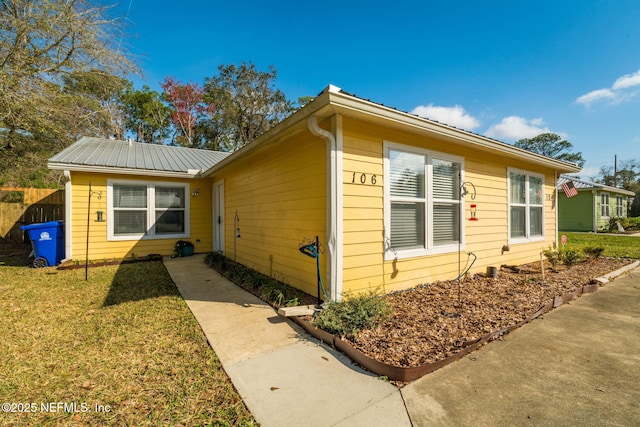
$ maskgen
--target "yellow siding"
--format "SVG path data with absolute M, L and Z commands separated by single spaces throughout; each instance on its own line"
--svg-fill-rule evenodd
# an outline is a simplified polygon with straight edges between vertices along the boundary
M 96 222 L 96 211 L 103 211 L 105 220 L 108 214 L 107 203 L 107 179 L 114 179 L 146 182 L 171 182 L 190 183 L 190 193 L 199 188 L 198 197 L 190 196 L 190 235 L 183 240 L 189 240 L 194 244 L 196 252 L 206 252 L 212 250 L 211 181 L 207 179 L 186 180 L 155 177 L 138 177 L 131 175 L 109 175 L 105 174 L 72 172 L 71 179 L 72 187 L 71 192 L 72 198 L 71 202 L 72 210 L 71 214 L 72 232 L 72 258 L 78 260 L 85 260 L 87 240 L 87 217 L 89 198 L 89 181 L 91 185 L 92 193 L 89 215 L 89 244 L 88 259 L 97 260 L 138 256 L 145 256 L 151 254 L 172 255 L 174 245 L 178 238 L 143 240 L 107 241 L 107 222 Z
M 224 181 L 225 230 L 225 256 L 312 294 L 316 295 L 316 260 L 299 253 L 299 245 L 305 238 L 309 240 L 318 235 L 322 245 L 326 246 L 326 229 L 327 191 L 326 165 L 327 149 L 324 140 L 306 133 L 280 141 L 276 146 L 260 147 L 213 175 L 213 184 Z M 234 218 L 237 213 L 241 237 L 235 239 Z M 326 253 L 321 256 L 323 278 L 326 284 Z
M 470 272 L 484 272 L 487 266 L 499 266 L 503 264 L 519 264 L 538 260 L 541 250 L 553 246 L 555 239 L 555 208 L 551 200 L 554 193 L 554 172 L 529 165 L 521 161 L 514 161 L 465 148 L 452 149 L 449 143 L 425 138 L 408 133 L 394 131 L 349 119 L 344 119 L 343 225 L 344 229 L 343 274 L 343 292 L 360 291 L 368 289 L 380 289 L 388 292 L 438 280 L 453 279 L 464 269 L 468 259 L 467 252 L 472 252 L 478 257 Z M 390 261 L 384 261 L 384 237 L 383 144 L 384 140 L 407 145 L 412 145 L 443 153 L 464 157 L 465 181 L 474 183 L 477 193 L 475 200 L 471 200 L 470 195 L 465 198 L 464 231 L 466 246 L 461 253 L 456 252 Z M 508 244 L 508 167 L 545 174 L 545 241 L 517 244 L 511 244 L 508 252 L 502 252 L 502 246 Z M 471 203 L 477 205 L 477 221 L 468 221 Z M 361 184 L 360 178 L 363 173 L 367 175 L 366 184 Z M 370 175 L 375 175 L 376 185 L 370 182 Z

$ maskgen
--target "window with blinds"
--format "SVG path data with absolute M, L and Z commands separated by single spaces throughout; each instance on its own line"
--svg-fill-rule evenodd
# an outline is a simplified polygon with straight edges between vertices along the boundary
M 456 244 L 459 242 L 460 218 L 460 181 L 459 177 L 461 172 L 460 163 L 434 158 L 432 162 L 433 178 L 433 245 L 438 246 Z
M 390 169 L 389 173 L 390 177 L 391 214 L 390 235 L 391 245 L 395 248 L 423 248 L 425 244 L 425 205 L 426 201 L 425 190 L 425 156 L 417 154 L 397 151 L 390 151 L 389 156 Z
M 130 182 L 109 182 L 107 188 L 108 207 L 107 222 L 108 239 L 113 240 L 126 240 L 142 238 L 148 238 L 187 237 L 188 229 L 188 217 L 187 213 L 188 203 L 188 184 L 137 183 L 129 181 Z
M 404 149 L 398 144 L 386 143 L 385 154 L 385 171 L 387 188 L 385 192 L 385 226 L 387 230 L 387 244 L 389 251 L 395 253 L 402 252 L 407 256 L 418 256 L 424 254 L 447 251 L 449 246 L 456 245 L 449 250 L 457 250 L 460 242 L 461 211 L 460 188 L 460 178 L 462 171 L 462 160 L 458 158 L 415 148 Z
M 509 220 L 510 240 L 514 241 L 523 240 L 538 240 L 543 238 L 544 232 L 543 226 L 544 222 L 543 214 L 544 208 L 543 202 L 544 184 L 544 178 L 542 175 L 534 174 L 524 171 L 509 171 Z
M 147 187 L 138 185 L 113 185 L 113 211 L 114 233 L 119 235 L 136 234 L 146 234 L 147 230 Z

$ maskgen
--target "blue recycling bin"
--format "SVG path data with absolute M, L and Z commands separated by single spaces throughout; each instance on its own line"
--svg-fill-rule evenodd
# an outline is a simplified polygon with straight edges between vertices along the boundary
M 63 221 L 51 221 L 51 222 L 31 224 L 19 227 L 24 231 L 27 231 L 30 239 L 35 256 L 33 267 L 42 267 L 58 265 L 65 256 L 64 231 L 64 225 Z

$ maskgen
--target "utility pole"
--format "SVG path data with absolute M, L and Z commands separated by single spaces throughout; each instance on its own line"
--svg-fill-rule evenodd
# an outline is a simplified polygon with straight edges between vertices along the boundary
M 614 187 L 617 187 L 617 154 L 615 154 L 614 157 L 614 176 L 613 174 Z

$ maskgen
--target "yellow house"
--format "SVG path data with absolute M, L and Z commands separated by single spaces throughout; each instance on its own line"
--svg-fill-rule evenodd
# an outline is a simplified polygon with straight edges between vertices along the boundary
M 317 98 L 254 141 L 232 154 L 159 146 L 161 150 L 196 152 L 201 163 L 189 165 L 189 159 L 182 159 L 176 171 L 156 170 L 158 165 L 134 168 L 122 163 L 116 171 L 107 160 L 101 168 L 81 163 L 88 155 L 77 155 L 74 162 L 69 153 L 84 138 L 49 160 L 50 167 L 67 171 L 67 253 L 70 257 L 83 259 L 88 254 L 90 259 L 158 253 L 169 256 L 177 239 L 191 240 L 199 252 L 215 250 L 254 269 L 276 277 L 311 294 L 316 294 L 316 262 L 300 253 L 299 246 L 320 239 L 321 275 L 331 299 L 339 300 L 344 292 L 376 289 L 388 292 L 442 279 L 453 279 L 465 272 L 485 272 L 487 267 L 537 261 L 542 250 L 555 245 L 557 236 L 556 181 L 560 174 L 580 170 L 574 165 L 528 152 L 504 143 L 362 99 L 329 85 Z M 93 157 L 112 152 L 107 143 L 126 149 L 127 142 L 100 140 L 104 145 Z M 148 201 L 144 207 L 128 207 L 143 198 Z M 163 220 L 167 212 L 182 219 Z M 182 202 L 168 200 L 177 194 L 184 198 Z M 97 210 L 104 211 L 103 223 L 98 221 Z M 179 158 L 187 153 L 167 154 Z

